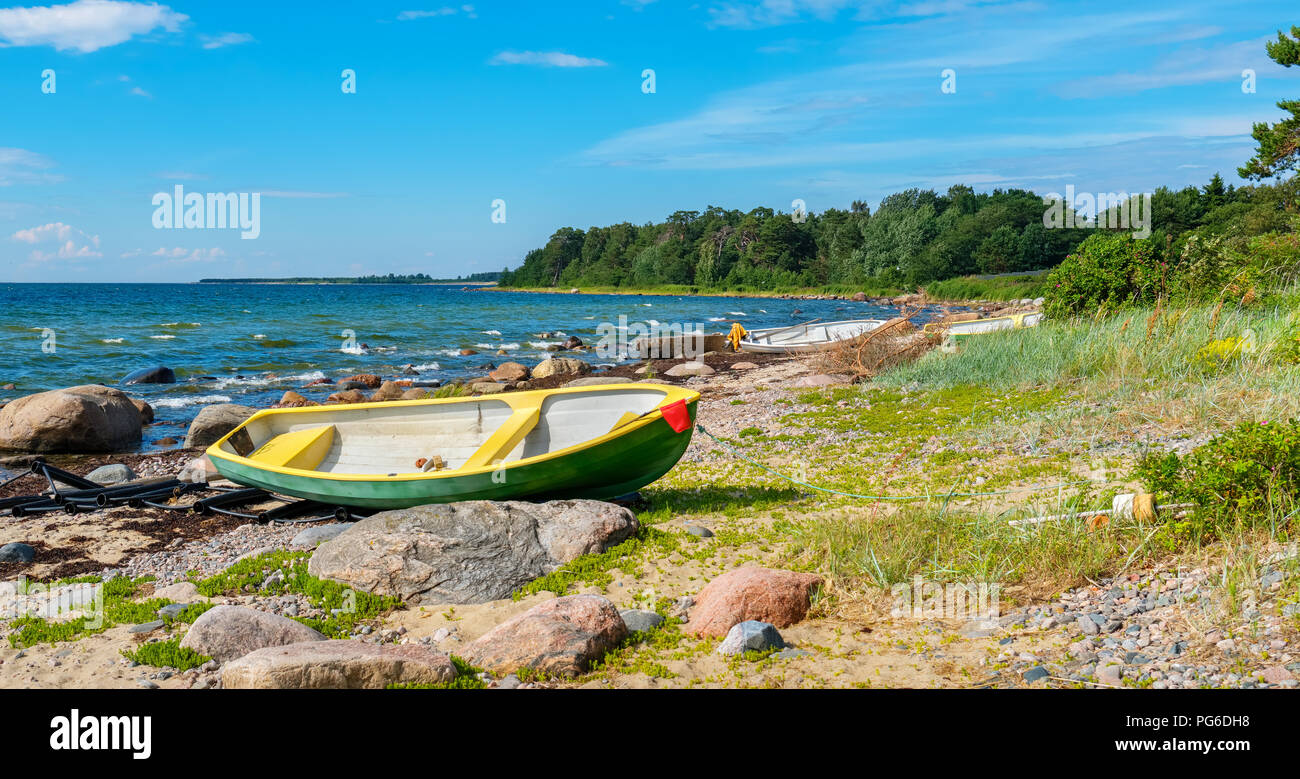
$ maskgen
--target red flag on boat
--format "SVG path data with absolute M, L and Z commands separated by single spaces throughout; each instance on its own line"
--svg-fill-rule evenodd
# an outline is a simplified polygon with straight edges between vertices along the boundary
M 674 432 L 679 433 L 686 431 L 691 427 L 691 421 L 689 411 L 685 400 L 679 400 L 660 409 L 663 418 L 670 426 Z

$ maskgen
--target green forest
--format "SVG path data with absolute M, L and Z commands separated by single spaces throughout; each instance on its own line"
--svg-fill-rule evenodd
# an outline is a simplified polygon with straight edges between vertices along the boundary
M 544 246 L 528 253 L 521 268 L 502 272 L 500 286 L 521 288 L 615 287 L 645 289 L 668 285 L 692 287 L 701 291 L 735 291 L 827 288 L 875 290 L 914 289 L 931 282 L 957 277 L 1033 271 L 1057 266 L 1089 236 L 1105 229 L 1044 227 L 1045 199 L 1034 192 L 1016 189 L 979 193 L 961 184 L 943 193 L 915 188 L 888 196 L 873 210 L 859 200 L 846 210 L 832 209 L 802 219 L 764 207 L 745 212 L 711 206 L 702 211 L 677 211 L 658 224 L 558 229 Z M 1159 188 L 1151 195 L 1151 242 L 1162 246 L 1165 254 L 1182 252 L 1189 240 L 1234 240 L 1289 229 L 1289 214 L 1295 209 L 1295 182 L 1234 187 L 1217 174 L 1204 187 Z M 1128 236 L 1132 227 L 1112 231 Z

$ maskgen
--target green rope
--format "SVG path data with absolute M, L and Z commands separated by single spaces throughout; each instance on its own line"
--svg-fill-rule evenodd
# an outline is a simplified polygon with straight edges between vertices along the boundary
M 888 501 L 903 501 L 930 500 L 937 496 L 932 494 L 907 496 L 887 496 L 858 494 L 822 487 L 804 482 L 777 471 L 747 456 L 705 429 L 703 425 L 696 425 L 697 430 L 710 438 L 737 457 L 777 477 L 809 489 L 858 499 Z M 1093 483 L 1090 479 L 1049 485 L 1042 485 L 1016 488 L 1002 491 L 962 493 L 949 492 L 942 495 L 946 502 L 954 498 L 994 496 L 1034 491 L 1043 491 L 1076 485 Z

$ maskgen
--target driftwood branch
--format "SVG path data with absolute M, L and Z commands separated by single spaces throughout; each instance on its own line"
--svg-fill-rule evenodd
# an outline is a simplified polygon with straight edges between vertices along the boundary
M 914 360 L 938 344 L 940 340 L 925 334 L 914 326 L 910 321 L 922 312 L 920 308 L 904 311 L 878 328 L 857 338 L 837 344 L 821 354 L 822 366 L 827 372 L 849 374 L 856 378 L 870 377 L 892 366 Z

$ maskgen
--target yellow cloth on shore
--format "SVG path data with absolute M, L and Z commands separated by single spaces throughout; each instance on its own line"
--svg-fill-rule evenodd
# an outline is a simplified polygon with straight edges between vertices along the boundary
M 740 351 L 740 342 L 748 333 L 741 324 L 738 322 L 733 324 L 731 330 L 727 336 L 726 341 L 731 344 L 733 351 Z

